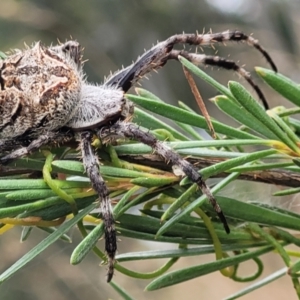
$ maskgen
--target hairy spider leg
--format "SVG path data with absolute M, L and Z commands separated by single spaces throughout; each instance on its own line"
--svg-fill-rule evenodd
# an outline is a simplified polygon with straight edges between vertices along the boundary
M 117 249 L 117 244 L 116 233 L 114 225 L 114 219 L 110 202 L 109 192 L 107 187 L 99 171 L 100 164 L 98 159 L 94 152 L 91 144 L 93 135 L 92 132 L 87 131 L 81 133 L 81 149 L 84 167 L 87 174 L 90 179 L 93 189 L 96 191 L 100 198 L 100 207 L 102 215 L 102 219 L 104 223 L 105 237 L 105 249 L 108 256 L 108 263 L 107 282 L 110 282 L 113 276 L 114 272 L 114 268 L 115 256 Z
M 74 136 L 71 132 L 67 133 L 67 132 L 56 131 L 54 132 L 49 132 L 46 134 L 41 135 L 37 138 L 31 141 L 29 145 L 26 147 L 22 147 L 0 158 L 0 165 L 2 164 L 3 165 L 8 163 L 13 160 L 26 156 L 38 150 L 43 146 L 49 144 L 54 144 L 65 143 L 73 139 L 75 137 Z M 3 150 L 2 148 L 1 151 Z
M 179 55 L 190 61 L 196 65 L 200 65 L 201 64 L 205 65 L 216 66 L 228 70 L 233 70 L 241 76 L 250 84 L 257 94 L 263 105 L 266 110 L 270 108 L 264 95 L 261 90 L 258 86 L 252 79 L 251 74 L 241 67 L 232 60 L 225 59 L 219 56 L 213 56 L 202 54 L 196 54 L 185 51 L 176 50 L 172 50 L 168 55 L 168 59 L 173 59 L 178 60 Z
M 185 51 L 177 51 L 172 48 L 177 44 L 186 44 L 199 46 L 204 45 L 209 45 L 215 43 L 220 43 L 228 41 L 245 41 L 250 45 L 254 47 L 261 52 L 274 71 L 277 71 L 277 68 L 269 55 L 259 43 L 256 39 L 239 31 L 227 31 L 220 33 L 196 34 L 180 34 L 172 36 L 166 40 L 159 43 L 139 57 L 135 63 L 117 72 L 105 81 L 104 85 L 109 86 L 116 86 L 122 88 L 125 93 L 137 82 L 148 73 L 158 69 L 166 64 L 169 59 L 178 59 L 178 55 L 182 55 L 187 59 L 196 64 L 212 65 L 229 70 L 233 70 L 246 79 L 246 80 L 254 89 L 258 95 L 266 109 L 268 109 L 268 104 L 263 94 L 257 85 L 253 81 L 249 73 L 231 60 L 216 56 L 209 56 L 198 54 L 192 54 Z
M 6 152 L 10 152 L 15 150 L 17 148 L 25 147 L 29 145 L 31 143 L 26 141 L 23 144 L 22 142 L 15 140 L 0 140 L 0 153 L 3 154 Z
M 123 121 L 119 121 L 110 127 L 106 127 L 100 130 L 99 130 L 98 134 L 101 139 L 105 139 L 105 137 L 114 136 L 114 135 L 128 138 L 136 140 L 151 147 L 155 152 L 165 159 L 166 162 L 172 166 L 176 166 L 180 168 L 186 176 L 188 176 L 192 182 L 196 183 L 204 194 L 206 195 L 209 201 L 223 224 L 224 228 L 227 233 L 230 233 L 230 229 L 227 222 L 225 217 L 220 207 L 215 198 L 206 184 L 202 176 L 194 166 L 190 163 L 184 159 L 178 154 L 171 149 L 164 143 L 160 141 L 154 136 L 151 133 L 142 131 L 138 126 L 132 123 L 127 122 Z

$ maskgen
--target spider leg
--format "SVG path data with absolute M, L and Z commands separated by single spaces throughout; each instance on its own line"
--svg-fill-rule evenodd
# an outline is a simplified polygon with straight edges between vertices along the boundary
M 0 153 L 3 154 L 6 152 L 10 152 L 15 150 L 15 149 L 26 145 L 23 144 L 18 142 L 19 141 L 11 140 L 0 140 Z
M 241 76 L 250 84 L 257 94 L 263 105 L 265 109 L 269 109 L 269 106 L 265 97 L 259 87 L 255 84 L 250 75 L 245 69 L 241 67 L 232 60 L 229 60 L 218 56 L 214 56 L 202 54 L 191 53 L 184 51 L 173 50 L 168 54 L 168 59 L 173 59 L 178 60 L 178 56 L 182 56 L 196 65 L 200 65 L 201 64 L 205 65 L 216 66 L 228 70 L 233 70 Z
M 30 154 L 36 151 L 42 147 L 42 146 L 47 144 L 54 143 L 66 142 L 72 139 L 73 138 L 73 134 L 65 132 L 61 132 L 57 131 L 58 132 L 49 132 L 46 134 L 41 135 L 35 139 L 34 139 L 30 142 L 28 146 L 24 146 L 24 145 L 20 140 L 16 140 L 16 146 L 22 145 L 23 147 L 20 148 L 0 158 L 0 165 L 2 164 L 3 165 L 8 163 L 11 161 Z M 6 142 L 8 143 L 0 141 L 0 153 L 12 148 L 12 141 Z
M 261 52 L 274 71 L 277 71 L 277 68 L 270 56 L 258 42 L 254 38 L 239 31 L 226 31 L 221 33 L 195 34 L 180 34 L 172 36 L 166 40 L 157 44 L 137 59 L 137 61 L 128 67 L 117 72 L 105 81 L 104 85 L 109 86 L 114 86 L 122 88 L 125 93 L 138 81 L 144 76 L 154 70 L 156 70 L 165 65 L 169 59 L 174 59 L 176 51 L 171 52 L 176 44 L 186 44 L 198 46 L 207 45 L 229 41 L 233 41 L 237 42 L 241 41 L 245 41 L 256 49 Z M 221 58 L 217 59 L 210 59 L 202 60 L 201 63 L 211 65 L 215 65 L 221 68 L 230 69 L 234 70 L 244 77 L 254 88 L 264 103 L 265 101 L 261 91 L 259 89 L 253 82 L 245 70 L 239 67 L 235 63 L 234 67 L 231 61 Z M 187 55 L 183 55 L 188 52 L 183 51 L 182 55 L 189 59 L 191 58 Z M 228 67 L 231 63 L 232 68 Z
M 91 181 L 92 187 L 98 194 L 100 198 L 100 206 L 102 214 L 102 218 L 104 223 L 105 237 L 105 249 L 107 253 L 108 257 L 108 265 L 107 282 L 110 282 L 114 274 L 114 270 L 115 254 L 117 250 L 117 246 L 116 233 L 114 225 L 114 220 L 109 196 L 109 192 L 105 183 L 99 171 L 99 163 L 98 159 L 93 150 L 91 145 L 92 141 L 93 134 L 89 131 L 81 132 L 81 148 L 83 159 L 83 163 L 87 174 Z
M 137 140 L 149 146 L 158 154 L 166 160 L 166 162 L 181 169 L 185 175 L 189 177 L 192 181 L 198 185 L 201 190 L 207 197 L 217 214 L 223 224 L 225 230 L 228 234 L 230 230 L 225 217 L 220 207 L 215 198 L 212 194 L 209 188 L 206 184 L 202 176 L 194 166 L 171 149 L 164 143 L 156 139 L 151 133 L 142 131 L 139 127 L 132 123 L 120 121 L 110 127 L 106 128 L 102 128 L 98 133 L 101 138 L 112 135 L 120 136 Z

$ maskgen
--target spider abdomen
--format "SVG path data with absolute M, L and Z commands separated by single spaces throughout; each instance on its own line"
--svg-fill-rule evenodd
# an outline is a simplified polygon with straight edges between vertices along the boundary
M 32 48 L 21 51 L 17 51 L 0 63 L 0 81 L 1 85 L 0 98 L 0 139 L 10 139 L 21 135 L 30 130 L 35 135 L 60 128 L 70 120 L 74 113 L 78 104 L 80 98 L 82 77 L 81 73 L 73 59 L 63 52 L 54 51 L 50 48 L 45 48 L 38 42 Z

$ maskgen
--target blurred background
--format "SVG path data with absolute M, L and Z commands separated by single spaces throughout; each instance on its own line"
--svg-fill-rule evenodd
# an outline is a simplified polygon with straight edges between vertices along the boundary
M 253 34 L 268 51 L 277 65 L 280 72 L 299 82 L 300 2 L 295 0 L 197 0 L 154 0 L 150 1 L 84 0 L 61 1 L 33 0 L 2 0 L 0 4 L 0 50 L 4 52 L 14 48 L 23 48 L 25 41 L 29 46 L 35 41 L 41 40 L 45 45 L 56 44 L 58 39 L 62 41 L 72 38 L 78 40 L 85 49 L 84 56 L 87 60 L 85 68 L 89 81 L 101 83 L 108 74 L 128 65 L 152 45 L 176 33 L 186 32 L 190 33 L 208 31 L 218 32 L 236 28 L 248 34 Z M 91 254 L 79 266 L 69 266 L 70 254 L 80 239 L 76 228 L 71 233 L 74 243 L 70 245 L 59 241 L 22 270 L 13 278 L 0 286 L 1 299 L 39 299 L 44 300 L 57 299 L 119 299 L 119 297 L 105 281 L 106 267 L 99 267 L 99 260 Z M 126 288 L 135 299 L 163 299 L 167 297 L 171 299 L 219 299 L 244 287 L 246 284 L 232 282 L 218 274 L 214 274 L 163 290 L 149 293 L 142 291 L 148 282 L 139 281 L 117 274 L 114 281 Z M 175 104 L 179 99 L 197 109 L 192 95 L 184 77 L 181 66 L 176 62 L 169 62 L 167 66 L 143 82 L 143 86 L 166 101 Z M 254 81 L 260 85 L 271 106 L 288 105 L 283 99 L 263 84 L 253 71 L 254 66 L 268 67 L 260 53 L 245 44 L 235 44 L 227 43 L 227 46 L 205 47 L 205 53 L 215 54 L 235 60 L 253 74 Z M 0 272 L 3 271 L 46 236 L 43 232 L 36 231 L 24 244 L 19 243 L 21 228 L 16 228 L 0 238 Z M 294 299 L 295 295 L 289 278 L 283 278 L 241 299 L 251 299 L 255 297 L 278 299 Z M 120 252 L 173 247 L 168 245 L 133 242 L 129 239 L 125 239 L 119 244 Z M 222 119 L 207 100 L 216 95 L 216 91 L 198 79 L 198 86 L 211 114 L 215 117 Z M 238 76 L 228 71 L 207 68 L 207 72 L 224 85 L 230 80 L 239 80 L 244 83 Z M 184 267 L 188 264 L 199 264 L 204 261 L 214 260 L 213 256 L 182 259 L 174 268 Z M 283 263 L 270 255 L 264 259 L 269 263 L 264 276 L 283 267 Z M 151 271 L 160 266 L 162 262 L 152 262 L 148 265 L 137 263 L 131 263 L 130 268 L 141 271 Z M 264 192 L 263 197 L 268 198 L 268 187 L 264 186 L 241 192 L 241 197 L 246 198 L 253 192 Z M 252 272 L 253 265 L 244 265 L 244 271 L 248 274 Z

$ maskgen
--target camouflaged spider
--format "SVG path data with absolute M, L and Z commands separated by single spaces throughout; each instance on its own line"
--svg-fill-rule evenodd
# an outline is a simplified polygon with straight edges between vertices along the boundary
M 108 267 L 107 282 L 113 278 L 115 255 L 117 248 L 117 243 L 113 216 L 107 187 L 99 171 L 99 162 L 92 147 L 92 139 L 94 134 L 101 138 L 113 138 L 124 137 L 134 139 L 148 145 L 168 163 L 174 167 L 178 168 L 195 183 L 199 186 L 202 192 L 206 195 L 224 226 L 225 230 L 229 234 L 229 227 L 220 207 L 204 181 L 201 175 L 195 167 L 172 150 L 163 142 L 158 141 L 151 133 L 142 131 L 138 126 L 128 121 L 134 110 L 133 104 L 126 98 L 125 93 L 141 78 L 146 74 L 163 66 L 169 59 L 178 59 L 179 54 L 196 64 L 214 65 L 223 68 L 236 71 L 246 79 L 256 91 L 260 99 L 267 105 L 264 96 L 245 70 L 232 61 L 219 57 L 173 50 L 175 44 L 186 44 L 198 46 L 227 41 L 245 41 L 260 51 L 276 72 L 276 67 L 267 53 L 259 44 L 257 40 L 238 31 L 226 31 L 221 33 L 195 34 L 180 34 L 172 36 L 163 42 L 159 43 L 139 57 L 136 62 L 112 75 L 101 85 L 92 85 L 85 80 L 81 58 L 81 52 L 80 45 L 75 41 L 69 41 L 58 46 L 44 47 L 38 42 L 32 47 L 22 51 L 17 50 L 0 62 L 0 151 L 3 155 L 0 159 L 0 164 L 4 164 L 12 160 L 29 154 L 46 144 L 61 143 L 76 139 L 80 141 L 83 164 L 93 187 L 99 195 L 103 221 L 105 226 L 105 247 L 108 257 Z

